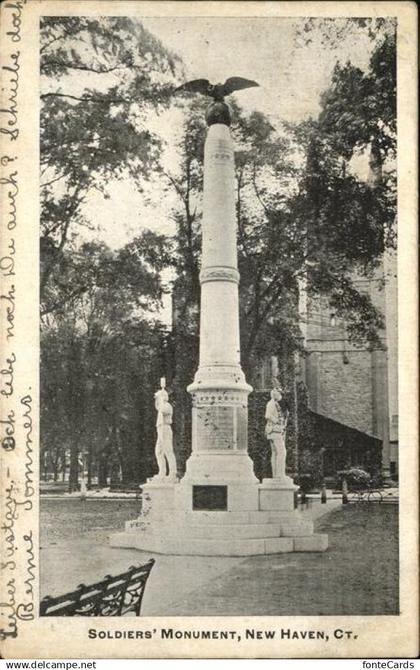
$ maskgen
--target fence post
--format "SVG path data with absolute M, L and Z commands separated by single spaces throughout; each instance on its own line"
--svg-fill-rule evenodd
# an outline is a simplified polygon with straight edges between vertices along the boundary
M 87 488 L 86 483 L 84 476 L 83 476 L 81 480 L 79 496 L 81 501 L 86 499 Z
M 321 492 L 321 504 L 326 504 L 327 500 L 327 492 L 325 482 L 323 482 Z
M 343 505 L 348 503 L 348 487 L 347 480 L 345 479 L 343 479 L 342 484 L 342 503 Z

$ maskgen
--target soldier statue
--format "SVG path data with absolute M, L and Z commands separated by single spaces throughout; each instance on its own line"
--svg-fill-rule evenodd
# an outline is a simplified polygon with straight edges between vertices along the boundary
M 265 414 L 266 423 L 265 434 L 271 445 L 271 455 L 272 477 L 276 479 L 284 479 L 286 476 L 286 431 L 289 412 L 287 403 L 283 396 L 283 390 L 278 386 L 271 391 L 271 398 L 267 404 Z
M 168 401 L 169 397 L 165 387 L 166 385 L 165 378 L 161 378 L 161 389 L 155 393 L 155 407 L 157 411 L 157 419 L 156 423 L 157 431 L 157 439 L 156 443 L 155 454 L 159 470 L 156 478 L 160 479 L 164 478 L 169 481 L 175 481 L 177 477 L 177 469 L 175 456 L 173 448 L 172 423 L 173 408 Z

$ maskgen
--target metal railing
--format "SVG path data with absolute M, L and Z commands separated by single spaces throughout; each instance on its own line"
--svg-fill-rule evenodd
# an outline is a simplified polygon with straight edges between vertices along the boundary
M 45 596 L 40 603 L 40 616 L 123 616 L 130 612 L 134 612 L 136 616 L 140 615 L 142 601 L 146 584 L 155 560 L 151 559 L 145 565 L 130 568 L 124 573 L 114 576 L 107 575 L 102 581 L 89 585 L 81 584 L 76 590 L 57 597 Z
M 368 488 L 355 490 L 348 493 L 348 502 L 363 503 L 368 502 L 366 503 L 375 502 L 382 503 L 383 499 L 382 491 L 378 488 L 370 487 Z

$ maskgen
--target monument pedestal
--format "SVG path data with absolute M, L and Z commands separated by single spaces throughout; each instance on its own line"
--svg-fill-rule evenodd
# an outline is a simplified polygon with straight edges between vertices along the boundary
M 183 481 L 173 484 L 150 483 L 143 486 L 143 496 L 146 503 L 144 511 L 137 520 L 126 522 L 125 531 L 111 536 L 111 546 L 117 547 L 134 548 L 147 552 L 180 555 L 241 556 L 301 551 L 325 551 L 329 545 L 327 535 L 313 533 L 313 523 L 308 520 L 302 520 L 301 513 L 294 509 L 294 492 L 296 487 L 282 480 L 265 480 L 261 483 L 247 483 L 231 482 L 226 478 L 215 481 L 212 476 L 211 480 Z

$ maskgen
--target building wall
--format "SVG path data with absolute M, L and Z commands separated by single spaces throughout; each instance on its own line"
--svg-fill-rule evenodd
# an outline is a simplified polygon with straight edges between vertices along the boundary
M 307 301 L 304 327 L 306 355 L 304 368 L 310 408 L 314 411 L 368 434 L 380 438 L 383 443 L 383 469 L 385 473 L 397 471 L 398 452 L 397 447 L 398 412 L 397 401 L 397 315 L 395 258 L 387 257 L 372 280 L 354 278 L 360 292 L 368 293 L 375 305 L 384 316 L 385 327 L 381 334 L 382 347 L 372 351 L 366 346 L 356 347 L 350 344 L 346 336 L 345 324 L 332 312 L 327 297 Z M 381 289 L 381 278 L 386 280 Z
M 371 357 L 370 351 L 348 351 L 343 354 L 342 342 L 335 341 L 333 350 L 328 350 L 325 346 L 325 342 L 313 341 L 308 343 L 308 347 L 315 348 L 307 354 L 306 363 L 306 382 L 308 391 L 309 405 L 312 410 L 368 434 L 373 435 L 373 399 Z
M 398 434 L 398 297 L 397 293 L 398 289 L 397 276 L 397 252 L 388 252 L 384 259 L 384 269 L 386 281 L 385 306 L 387 330 L 386 328 L 387 342 L 388 368 L 388 390 L 390 422 L 390 442 L 394 447 L 393 452 L 397 450 Z

